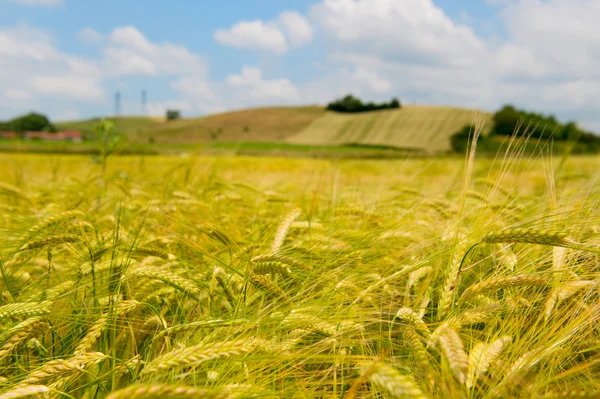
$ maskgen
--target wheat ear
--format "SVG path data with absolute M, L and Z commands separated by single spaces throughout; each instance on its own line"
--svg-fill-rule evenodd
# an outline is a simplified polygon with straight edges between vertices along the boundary
M 299 217 L 302 212 L 300 208 L 296 208 L 289 212 L 279 226 L 275 235 L 275 238 L 271 247 L 272 253 L 277 253 L 281 248 L 284 242 L 287 235 L 289 229 L 291 225 L 297 217 Z
M 19 317 L 24 316 L 29 317 L 36 316 L 45 315 L 50 313 L 50 309 L 53 303 L 52 301 L 44 301 L 42 302 L 21 302 L 9 304 L 0 307 L 0 320 L 9 317 Z
M 186 279 L 174 273 L 170 272 L 147 269 L 138 269 L 128 273 L 128 278 L 135 276 L 138 276 L 160 281 L 169 286 L 187 295 L 198 301 L 201 293 L 198 287 L 191 283 Z
M 114 392 L 107 396 L 107 399 L 150 399 L 175 398 L 184 399 L 188 398 L 192 399 L 201 398 L 224 399 L 234 398 L 238 396 L 230 392 L 223 392 L 179 385 L 154 384 L 152 385 L 133 385 Z
M 0 394 L 0 399 L 15 399 L 24 397 L 28 396 L 44 394 L 50 391 L 48 387 L 43 385 L 29 385 L 25 386 L 21 386 L 6 392 Z
M 91 350 L 93 346 L 106 328 L 108 319 L 108 312 L 106 312 L 91 326 L 85 336 L 81 340 L 74 352 L 74 355 L 82 355 Z M 116 317 L 129 312 L 138 307 L 141 303 L 131 300 L 133 301 L 125 301 L 121 302 L 117 305 L 113 316 Z
M 375 365 L 366 367 L 363 373 L 368 374 L 368 380 L 375 386 L 380 389 L 387 391 L 391 398 L 400 398 L 423 399 L 427 398 L 414 380 L 411 375 L 402 375 L 396 368 L 384 363 L 379 363 Z
M 468 358 L 468 373 L 466 383 L 467 388 L 471 388 L 479 377 L 486 373 L 491 364 L 496 360 L 506 345 L 513 341 L 510 337 L 502 337 L 489 344 L 483 342 L 476 345 L 471 351 Z
M 29 229 L 19 239 L 19 241 L 24 241 L 33 236 L 44 229 L 53 225 L 64 219 L 80 216 L 81 217 L 85 216 L 84 212 L 77 210 L 69 210 L 50 217 L 35 225 Z
M 80 242 L 81 240 L 80 236 L 69 234 L 65 234 L 63 235 L 57 235 L 45 237 L 41 239 L 30 241 L 24 244 L 19 250 L 27 250 L 46 247 L 59 245 L 63 244 Z
M 451 370 L 457 379 L 463 384 L 466 382 L 466 377 L 468 369 L 468 360 L 466 352 L 465 352 L 463 343 L 457 332 L 452 328 L 447 328 L 440 336 L 438 339 L 440 346 L 447 360 Z
M 426 338 L 430 337 L 431 333 L 428 327 L 421 317 L 411 309 L 405 307 L 398 310 L 395 317 L 404 322 L 413 328 L 420 333 L 420 335 Z
M 86 354 L 64 359 L 51 360 L 45 363 L 38 369 L 32 372 L 21 382 L 20 386 L 35 385 L 58 378 L 62 378 L 77 372 L 81 372 L 84 368 L 90 365 L 94 365 L 105 359 L 107 356 L 99 352 L 91 352 Z
M 247 353 L 256 347 L 259 343 L 259 341 L 248 339 L 246 340 L 241 340 L 202 344 L 181 349 L 174 350 L 158 357 L 146 365 L 142 371 L 142 374 L 150 374 L 159 372 L 163 372 L 174 368 L 195 366 L 203 362 L 224 357 L 235 356 Z
M 568 239 L 565 233 L 543 230 L 532 228 L 512 228 L 488 233 L 482 238 L 482 242 L 487 243 L 523 243 L 538 244 L 552 246 L 562 246 L 567 247 L 573 244 L 572 240 Z
M 548 285 L 550 278 L 544 276 L 530 275 L 519 275 L 519 276 L 495 278 L 483 281 L 475 284 L 467 288 L 462 294 L 459 300 L 464 301 L 472 297 L 487 291 L 510 287 L 527 286 L 544 286 Z

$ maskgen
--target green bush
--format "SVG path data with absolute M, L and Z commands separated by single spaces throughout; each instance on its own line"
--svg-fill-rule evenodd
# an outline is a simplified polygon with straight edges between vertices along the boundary
M 545 115 L 518 109 L 511 105 L 505 105 L 493 115 L 493 123 L 492 134 L 508 136 L 515 134 L 518 136 L 527 136 L 533 138 L 552 138 L 559 141 L 572 140 L 584 140 L 589 143 L 594 142 L 600 142 L 600 137 L 585 131 L 578 127 L 576 123 L 571 121 L 565 124 L 560 123 L 554 115 Z
M 453 151 L 459 153 L 465 153 L 468 148 L 469 140 L 471 136 L 475 130 L 475 126 L 470 124 L 464 126 L 461 130 L 451 136 L 450 140 L 451 142 L 451 146 Z
M 166 113 L 166 117 L 167 121 L 171 121 L 173 120 L 180 119 L 181 118 L 181 114 L 179 110 L 167 110 Z
M 15 118 L 9 121 L 10 129 L 17 132 L 36 131 L 45 131 L 56 132 L 56 129 L 45 115 L 32 112 L 23 116 Z

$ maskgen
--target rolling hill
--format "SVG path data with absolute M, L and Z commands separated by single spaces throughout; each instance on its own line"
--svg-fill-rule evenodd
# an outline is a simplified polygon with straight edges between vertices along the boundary
M 301 132 L 288 138 L 286 142 L 299 144 L 331 145 L 354 144 L 394 147 L 426 151 L 431 153 L 450 150 L 449 136 L 461 129 L 464 125 L 474 123 L 478 118 L 482 118 L 485 125 L 489 126 L 491 114 L 487 113 L 479 113 L 475 110 L 447 107 L 419 106 L 407 106 L 399 110 L 391 110 L 354 114 L 344 114 L 329 112 L 314 121 Z
M 381 146 L 424 151 L 430 153 L 445 151 L 450 148 L 449 137 L 467 124 L 473 123 L 478 117 L 487 123 L 492 115 L 488 113 L 479 113 L 475 110 L 447 107 L 419 106 L 407 106 L 399 110 L 388 110 L 354 114 L 344 114 L 326 111 L 320 106 L 308 106 L 304 107 L 273 107 L 249 109 L 218 114 L 197 118 L 190 118 L 167 122 L 158 118 L 134 117 L 120 117 L 115 119 L 116 129 L 129 137 L 131 143 L 181 144 L 232 142 L 256 142 L 298 144 L 323 146 L 357 144 L 371 146 Z M 57 123 L 59 129 L 79 129 L 90 135 L 98 119 L 91 120 Z

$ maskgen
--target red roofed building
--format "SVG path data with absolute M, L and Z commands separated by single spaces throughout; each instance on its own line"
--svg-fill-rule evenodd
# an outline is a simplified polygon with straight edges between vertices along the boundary
M 23 138 L 27 140 L 57 141 L 61 141 L 82 142 L 83 138 L 80 132 L 73 130 L 57 132 L 56 133 L 48 132 L 35 132 L 31 131 L 23 133 Z
M 17 133 L 13 131 L 0 131 L 0 138 L 7 139 L 17 139 L 18 137 Z

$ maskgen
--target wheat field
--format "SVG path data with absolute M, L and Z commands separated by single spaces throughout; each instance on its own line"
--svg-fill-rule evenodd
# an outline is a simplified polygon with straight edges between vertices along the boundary
M 287 142 L 298 144 L 311 144 L 332 145 L 355 144 L 387 146 L 425 151 L 429 153 L 444 152 L 450 149 L 450 136 L 462 129 L 465 125 L 474 124 L 478 121 L 486 125 L 486 133 L 491 118 L 491 114 L 470 109 L 447 107 L 425 106 L 406 106 L 401 109 L 354 114 L 346 114 L 329 112 L 314 121 L 300 132 L 286 139 Z
M 387 161 L 350 161 L 228 157 L 109 157 L 105 169 L 81 156 L 0 155 L 0 252 L 1 256 L 0 351 L 0 398 L 308 398 L 600 398 L 599 274 L 600 270 L 599 158 L 520 158 L 518 148 L 498 159 L 431 159 Z

